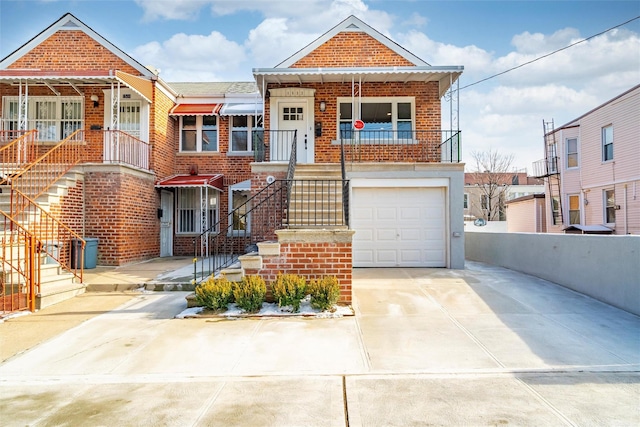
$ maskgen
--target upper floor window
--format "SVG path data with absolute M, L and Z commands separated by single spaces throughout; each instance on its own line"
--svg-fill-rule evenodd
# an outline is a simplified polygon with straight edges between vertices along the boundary
M 84 110 L 83 97 L 54 96 L 47 97 L 29 96 L 27 103 L 27 130 L 34 129 L 38 130 L 38 141 L 59 141 L 65 139 L 77 130 L 84 128 Z M 19 105 L 18 97 L 3 97 L 2 130 L 18 130 L 19 122 Z
M 602 139 L 603 157 L 603 161 L 608 161 L 613 160 L 613 127 L 614 126 L 610 125 L 602 128 Z
M 468 209 L 469 207 L 469 195 L 468 193 L 464 193 L 463 203 L 463 207 L 464 209 Z
M 615 213 L 616 209 L 615 200 L 615 192 L 614 188 L 609 190 L 604 190 L 603 193 L 605 210 L 604 211 L 604 222 L 607 224 L 615 224 Z
M 180 136 L 180 151 L 185 152 L 214 152 L 218 151 L 218 135 L 217 116 L 209 115 L 210 116 L 184 116 L 180 117 L 180 125 L 181 129 Z
M 580 216 L 581 218 L 580 209 L 580 195 L 568 195 L 569 207 L 569 224 L 580 224 Z
M 567 168 L 573 168 L 578 167 L 578 149 L 577 138 L 571 138 L 566 140 L 566 145 L 567 155 L 566 162 Z
M 338 116 L 340 138 L 349 139 L 353 138 L 353 122 L 358 119 L 364 121 L 364 128 L 360 133 L 360 138 L 373 140 L 378 139 L 413 139 L 415 109 L 413 97 L 387 98 L 371 98 L 367 97 L 362 99 L 360 106 L 352 104 L 352 98 L 338 98 Z
M 231 140 L 230 145 L 230 151 L 237 152 L 249 152 L 254 151 L 256 144 L 263 142 L 263 121 L 262 116 L 230 116 L 230 127 L 231 125 L 230 136 Z

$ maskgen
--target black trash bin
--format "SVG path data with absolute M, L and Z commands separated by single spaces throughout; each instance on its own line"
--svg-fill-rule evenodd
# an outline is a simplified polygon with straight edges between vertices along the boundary
M 96 268 L 97 262 L 97 256 L 98 238 L 85 238 L 84 258 L 83 269 L 91 269 Z M 82 242 L 78 239 L 71 239 L 71 268 L 79 268 L 82 257 Z

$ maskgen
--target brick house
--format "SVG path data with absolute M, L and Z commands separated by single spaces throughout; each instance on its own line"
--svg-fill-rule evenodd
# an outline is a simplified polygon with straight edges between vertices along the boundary
M 270 277 L 285 269 L 307 275 L 336 274 L 343 285 L 343 301 L 350 301 L 351 267 L 437 267 L 460 268 L 464 266 L 463 215 L 463 165 L 460 161 L 460 132 L 455 111 L 449 118 L 449 130 L 442 130 L 441 101 L 446 93 L 455 106 L 459 95 L 454 89 L 463 66 L 431 66 L 352 15 L 273 69 L 253 69 L 254 82 L 164 82 L 153 69 L 144 66 L 68 13 L 0 62 L 0 157 L 0 185 L 11 200 L 0 206 L 5 221 L 3 245 L 32 246 L 81 280 L 82 262 L 73 262 L 74 248 L 67 243 L 88 237 L 97 239 L 97 265 L 120 265 L 158 256 L 195 255 L 201 277 L 228 267 L 263 242 L 278 242 L 278 250 L 268 249 L 257 264 L 245 269 Z M 30 223 L 28 212 L 38 212 L 38 223 Z M 40 272 L 29 279 L 40 287 Z M 6 267 L 21 275 L 21 267 Z
M 546 232 L 569 232 L 627 234 L 640 234 L 640 198 L 637 193 L 640 182 L 640 120 L 640 84 L 630 89 L 575 119 L 555 129 L 552 122 L 545 123 L 545 158 L 533 164 L 534 176 L 545 179 L 546 221 Z

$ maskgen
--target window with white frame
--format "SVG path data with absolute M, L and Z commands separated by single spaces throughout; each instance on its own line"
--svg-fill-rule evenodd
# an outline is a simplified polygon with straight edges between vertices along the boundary
M 602 128 L 602 141 L 603 157 L 603 161 L 608 161 L 613 160 L 613 127 L 614 126 L 610 125 Z
M 569 224 L 581 224 L 580 201 L 580 195 L 568 195 L 569 213 Z
M 463 202 L 463 207 L 464 209 L 468 209 L 469 207 L 469 195 L 468 193 L 464 193 Z
M 567 154 L 566 162 L 567 168 L 573 168 L 578 167 L 578 147 L 577 138 L 570 138 L 566 140 L 566 148 Z
M 199 116 L 180 116 L 180 142 L 181 152 L 214 152 L 218 151 L 218 129 L 217 116 L 209 115 Z
M 558 197 L 552 197 L 551 201 L 552 217 L 552 221 L 553 225 L 560 225 L 561 223 L 560 206 L 560 198 Z
M 218 200 L 219 196 L 218 191 L 201 188 L 177 188 L 177 225 L 176 234 L 198 234 L 207 230 L 218 222 Z
M 615 213 L 616 209 L 615 200 L 615 189 L 607 189 L 603 191 L 604 203 L 604 222 L 607 224 L 615 224 Z
M 84 97 L 58 96 L 47 97 L 29 96 L 27 103 L 27 129 L 37 129 L 39 141 L 59 141 L 66 138 L 76 131 L 84 127 Z M 18 130 L 18 118 L 19 104 L 18 97 L 3 97 L 2 130 Z
M 257 143 L 262 143 L 263 139 L 263 121 L 262 116 L 250 116 L 230 116 L 230 140 L 230 151 L 235 152 L 252 152 Z
M 388 97 L 363 97 L 359 109 L 357 102 L 354 106 L 351 98 L 338 98 L 338 120 L 339 138 L 348 139 L 353 138 L 353 122 L 358 119 L 364 121 L 364 128 L 360 133 L 360 138 L 371 139 L 411 139 L 413 135 L 415 111 L 415 102 L 413 97 L 400 97 L 396 98 Z

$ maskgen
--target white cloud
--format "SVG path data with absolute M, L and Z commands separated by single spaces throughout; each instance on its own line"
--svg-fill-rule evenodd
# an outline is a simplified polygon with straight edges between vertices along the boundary
M 243 46 L 227 39 L 221 33 L 214 31 L 207 35 L 188 35 L 183 33 L 175 34 L 169 39 L 161 43 L 153 42 L 137 47 L 134 51 L 134 57 L 138 58 L 141 63 L 161 69 L 161 75 L 164 80 L 171 81 L 215 81 L 225 79 L 221 76 L 229 76 L 238 71 L 246 56 Z M 246 75 L 251 70 L 242 70 Z
M 187 20 L 194 19 L 202 8 L 207 2 L 198 0 L 134 0 L 144 11 L 143 21 L 153 21 L 161 19 L 168 20 Z

